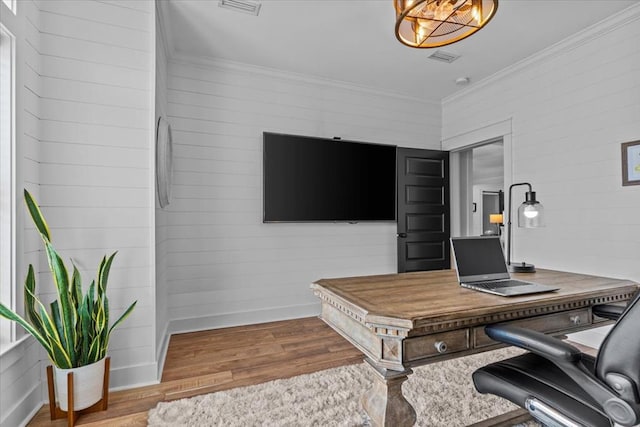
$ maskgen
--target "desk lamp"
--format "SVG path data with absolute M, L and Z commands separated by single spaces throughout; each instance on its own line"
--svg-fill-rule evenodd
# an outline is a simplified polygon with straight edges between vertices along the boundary
M 526 185 L 529 188 L 525 195 L 525 201 L 518 207 L 518 226 L 525 228 L 535 228 L 544 226 L 544 208 L 536 199 L 536 193 L 532 191 L 532 187 L 530 183 L 517 183 L 510 185 L 509 190 L 508 231 L 507 250 L 507 265 L 510 272 L 529 273 L 535 272 L 535 265 L 522 262 L 517 262 L 511 263 L 512 226 L 511 220 L 512 192 L 513 187 Z

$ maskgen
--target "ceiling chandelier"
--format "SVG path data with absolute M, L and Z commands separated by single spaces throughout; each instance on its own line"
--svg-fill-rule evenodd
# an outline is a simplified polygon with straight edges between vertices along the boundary
M 498 6 L 498 0 L 394 0 L 396 16 L 395 34 L 399 41 L 408 46 L 418 48 L 433 48 L 450 44 L 463 39 L 471 35 L 487 24 L 495 14 Z

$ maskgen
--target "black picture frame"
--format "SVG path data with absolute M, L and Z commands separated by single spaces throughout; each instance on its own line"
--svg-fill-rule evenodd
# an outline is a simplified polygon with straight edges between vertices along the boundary
M 640 140 L 628 142 L 621 144 L 622 172 L 622 186 L 640 185 Z

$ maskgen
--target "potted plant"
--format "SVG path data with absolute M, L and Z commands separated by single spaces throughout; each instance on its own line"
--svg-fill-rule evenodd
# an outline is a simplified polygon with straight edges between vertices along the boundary
M 0 315 L 19 324 L 42 345 L 54 366 L 56 397 L 62 411 L 67 411 L 67 373 L 72 369 L 74 373 L 74 399 L 73 410 L 80 410 L 89 407 L 100 400 L 102 396 L 105 360 L 111 332 L 131 313 L 137 302 L 132 303 L 122 315 L 109 328 L 109 305 L 106 293 L 107 283 L 111 266 L 116 253 L 102 259 L 99 266 L 96 279 L 91 282 L 87 292 L 83 294 L 80 274 L 74 263 L 71 276 L 62 259 L 52 245 L 50 231 L 38 205 L 29 192 L 25 188 L 24 195 L 26 206 L 43 241 L 49 265 L 57 292 L 57 299 L 51 302 L 49 312 L 37 296 L 34 268 L 29 265 L 24 287 L 25 319 L 0 302 Z M 91 382 L 98 386 L 90 386 Z M 89 391 L 87 387 L 96 389 Z

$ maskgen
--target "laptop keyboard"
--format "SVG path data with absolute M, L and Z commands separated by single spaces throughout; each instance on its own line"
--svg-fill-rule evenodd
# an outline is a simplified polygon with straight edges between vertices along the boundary
M 529 283 L 518 280 L 511 280 L 508 279 L 504 280 L 494 281 L 478 282 L 468 283 L 466 284 L 477 288 L 488 289 L 496 289 L 508 287 L 512 287 L 528 285 Z

